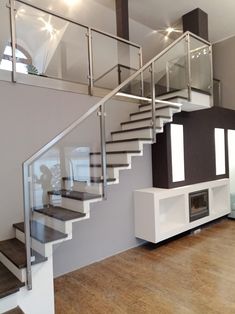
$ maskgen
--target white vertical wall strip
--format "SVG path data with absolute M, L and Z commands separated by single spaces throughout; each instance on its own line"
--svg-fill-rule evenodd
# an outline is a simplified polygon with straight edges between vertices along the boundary
M 214 132 L 215 140 L 215 151 L 216 169 L 216 175 L 221 175 L 225 174 L 225 136 L 224 129 L 220 128 L 215 128 Z
M 175 182 L 184 181 L 185 179 L 185 174 L 184 153 L 184 134 L 183 125 L 175 124 L 171 124 L 171 152 L 172 172 L 172 181 Z

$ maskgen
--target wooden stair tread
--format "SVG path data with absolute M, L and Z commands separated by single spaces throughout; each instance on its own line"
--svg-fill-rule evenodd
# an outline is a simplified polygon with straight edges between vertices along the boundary
M 35 211 L 47 216 L 54 218 L 61 221 L 68 221 L 77 219 L 82 218 L 86 216 L 86 214 L 70 210 L 66 209 L 62 207 L 54 206 L 48 206 L 50 207 L 45 207 L 40 209 L 36 209 Z
M 141 153 L 141 151 L 139 150 L 127 150 L 125 151 L 112 151 L 106 152 L 107 156 L 109 154 L 132 154 Z M 99 152 L 91 152 L 90 155 L 101 155 L 101 153 Z
M 31 224 L 31 237 L 40 242 L 44 244 L 67 238 L 68 235 L 51 228 L 44 225 L 36 221 L 32 221 Z M 24 224 L 23 222 L 12 225 L 16 228 L 16 229 L 22 232 L 24 232 Z
M 76 180 L 70 177 L 63 177 L 62 180 L 64 181 L 68 180 L 66 181 L 71 181 L 83 183 L 91 182 L 92 183 L 102 183 L 103 181 L 104 180 L 100 177 L 90 177 L 89 180 L 86 181 L 82 180 L 83 181 Z M 117 180 L 114 178 L 107 178 L 107 182 L 114 182 Z
M 151 126 L 145 126 L 147 127 L 142 127 L 130 129 L 117 131 L 111 132 L 112 135 L 116 134 L 120 134 L 125 133 L 136 131 L 146 130 L 150 130 L 154 128 Z M 160 130 L 161 128 L 162 127 L 157 127 L 155 128 Z
M 141 141 L 148 141 L 148 142 L 152 139 L 146 138 L 131 138 L 131 139 L 115 140 L 107 141 L 106 144 L 117 143 L 126 142 Z
M 0 261 L 0 299 L 15 293 L 19 291 L 19 289 L 25 285 L 25 284 L 18 280 Z
M 63 197 L 72 199 L 77 200 L 84 201 L 96 199 L 100 199 L 102 197 L 101 195 L 84 192 L 74 191 L 67 190 L 63 189 L 64 190 L 56 191 L 49 191 L 48 194 L 51 195 L 59 195 Z
M 144 111 L 140 111 L 135 113 L 131 113 L 130 116 L 141 115 L 141 114 L 148 113 L 152 112 L 152 110 L 142 110 Z M 169 105 L 165 107 L 161 107 L 155 109 L 157 110 L 163 109 L 167 108 L 180 109 L 180 107 L 176 106 Z M 135 120 L 136 122 L 140 120 Z
M 109 168 L 116 168 L 125 167 L 129 167 L 129 164 L 107 164 L 106 167 Z M 90 164 L 91 169 L 92 168 L 97 167 L 102 167 L 102 164 Z
M 25 246 L 22 242 L 15 238 L 3 241 L 0 242 L 0 252 L 11 261 L 14 265 L 20 269 L 25 268 L 27 264 Z M 33 265 L 44 262 L 48 259 L 35 251 L 33 249 L 32 253 L 32 257 L 33 255 L 35 259 L 32 263 L 32 265 Z
M 132 120 L 120 123 L 122 124 L 120 125 L 123 125 L 135 123 L 146 121 L 150 121 L 150 122 L 152 121 L 152 117 L 147 117 L 149 118 L 144 118 L 137 120 Z M 168 119 L 172 119 L 171 118 L 170 116 L 162 115 L 156 115 L 156 118 Z
M 5 314 L 24 314 L 24 312 L 19 308 L 21 307 L 17 307 L 9 311 L 2 313 Z
M 160 109 L 169 108 L 179 109 L 180 107 L 180 106 L 172 104 L 160 104 L 160 105 L 156 103 L 156 110 Z M 138 108 L 143 108 L 151 105 L 149 104 L 143 104 L 138 106 L 140 107 Z M 149 110 L 147 111 L 151 111 L 153 110 Z M 131 113 L 130 115 L 132 115 Z

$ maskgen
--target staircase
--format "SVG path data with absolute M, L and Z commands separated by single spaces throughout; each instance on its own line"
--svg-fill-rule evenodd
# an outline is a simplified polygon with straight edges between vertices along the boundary
M 90 152 L 90 167 L 92 172 L 95 168 L 94 174 L 99 175 L 95 177 L 91 175 L 89 182 L 79 181 L 69 177 L 62 177 L 61 182 L 63 189 L 55 191 L 47 191 L 51 202 L 45 207 L 34 209 L 31 224 L 31 245 L 33 249 L 31 253 L 33 257 L 32 265 L 32 269 L 36 266 L 47 262 L 52 255 L 53 245 L 66 241 L 72 238 L 72 223 L 81 221 L 90 217 L 90 204 L 96 202 L 102 201 L 102 186 L 103 182 L 101 170 L 102 166 L 101 161 L 101 151 Z M 121 123 L 119 131 L 111 132 L 112 140 L 106 142 L 107 158 L 107 185 L 119 184 L 119 173 L 123 170 L 131 169 L 132 165 L 132 158 L 138 156 L 143 156 L 143 145 L 152 143 L 151 111 L 150 105 L 139 105 L 139 111 L 131 113 L 128 120 Z M 8 309 L 4 304 L 4 299 L 9 296 L 17 294 L 21 288 L 25 286 L 26 278 L 26 269 L 27 263 L 24 244 L 25 240 L 25 227 L 24 222 L 20 222 L 13 225 L 16 236 L 15 238 L 0 242 L 0 279 L 0 313 L 3 313 L 4 306 Z M 163 132 L 164 124 L 171 122 L 174 114 L 181 111 L 180 104 L 168 104 L 156 105 L 156 134 Z M 61 206 L 58 206 L 58 199 Z
M 52 258 L 53 254 L 53 246 L 72 239 L 73 224 L 90 218 L 90 204 L 102 201 L 106 198 L 106 189 L 107 185 L 119 184 L 119 172 L 132 168 L 132 157 L 142 156 L 144 144 L 152 144 L 156 139 L 156 134 L 164 132 L 164 124 L 172 122 L 173 115 L 181 111 L 181 104 L 177 102 L 172 102 L 165 100 L 157 100 L 155 96 L 154 65 L 165 52 L 158 55 L 102 99 L 83 116 L 77 120 L 23 164 L 24 190 L 24 205 L 25 221 L 15 223 L 12 227 L 15 231 L 15 238 L 0 242 L 0 314 L 12 310 L 10 313 L 23 313 L 18 307 L 19 305 L 26 314 L 54 313 L 53 276 Z M 32 165 L 68 136 L 92 115 L 97 114 L 100 121 L 100 145 L 96 145 L 101 149 L 89 149 L 88 163 L 80 165 L 80 170 L 88 175 L 80 179 L 68 170 L 67 166 L 61 165 L 62 170 L 59 184 L 60 188 L 51 188 L 46 191 L 48 201 L 39 206 L 34 201 L 34 185 Z M 133 101 L 133 97 L 138 105 L 138 110 L 133 111 L 126 117 L 126 121 L 121 121 L 119 130 L 112 130 L 108 136 L 105 132 L 105 106 L 113 98 L 123 99 Z M 140 75 L 147 72 L 150 84 L 151 96 L 146 97 L 126 94 L 121 96 L 120 92 Z M 168 48 L 167 51 L 173 49 L 175 45 L 189 34 L 185 34 Z M 40 308 L 34 305 L 40 303 Z M 64 147 L 70 146 L 63 143 Z M 95 147 L 89 143 L 89 147 Z

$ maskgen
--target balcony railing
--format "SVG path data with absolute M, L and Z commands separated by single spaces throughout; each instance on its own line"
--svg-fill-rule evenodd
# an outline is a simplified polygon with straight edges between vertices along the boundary
M 99 87 L 105 88 L 111 90 L 116 87 L 119 79 L 119 73 L 109 70 L 119 64 L 124 68 L 134 69 L 138 70 L 142 65 L 142 47 L 132 42 L 91 27 L 82 24 L 44 9 L 37 7 L 22 0 L 10 0 L 9 5 L 7 0 L 4 0 L 0 7 L 1 20 L 3 21 L 2 29 L 4 34 L 1 39 L 0 54 L 3 58 L 0 62 L 0 69 L 12 71 L 12 80 L 15 82 L 26 83 L 39 82 L 35 84 L 41 85 L 42 80 L 50 79 L 48 86 L 53 85 L 58 87 L 71 85 L 76 90 L 78 84 L 83 91 L 87 89 L 92 96 L 94 88 Z M 10 21 L 8 17 L 7 9 L 10 9 Z M 102 81 L 98 78 L 102 77 Z

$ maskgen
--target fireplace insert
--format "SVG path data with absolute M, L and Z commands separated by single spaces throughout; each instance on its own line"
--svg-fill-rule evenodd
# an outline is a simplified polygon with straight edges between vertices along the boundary
M 209 216 L 209 206 L 208 189 L 204 190 L 193 192 L 189 194 L 189 214 L 190 222 L 200 219 L 204 217 Z

